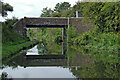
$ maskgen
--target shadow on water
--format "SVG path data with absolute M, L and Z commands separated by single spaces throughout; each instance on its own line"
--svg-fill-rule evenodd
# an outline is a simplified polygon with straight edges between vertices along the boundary
M 80 78 L 83 80 L 89 78 L 112 78 L 116 79 L 120 78 L 120 69 L 119 71 L 120 64 L 118 61 L 120 58 L 118 55 L 119 54 L 112 54 L 106 51 L 100 51 L 91 49 L 87 49 L 83 47 L 72 45 L 67 46 L 66 44 L 62 43 L 61 45 L 54 43 L 41 43 L 26 51 L 12 59 L 7 62 L 3 63 L 3 73 L 9 75 L 6 77 L 11 78 L 68 78 L 73 79 Z

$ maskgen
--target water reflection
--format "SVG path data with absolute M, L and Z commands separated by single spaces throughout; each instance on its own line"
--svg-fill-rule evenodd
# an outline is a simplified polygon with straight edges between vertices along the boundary
M 63 46 L 65 44 L 60 45 L 53 43 L 55 44 L 47 43 L 41 43 L 43 44 L 39 44 L 34 47 L 23 53 L 25 55 L 20 55 L 8 61 L 3 64 L 3 71 L 8 73 L 9 75 L 10 73 L 13 78 L 19 77 L 22 78 L 26 77 L 27 78 L 76 78 L 74 77 L 79 78 L 120 78 L 119 76 L 120 74 L 120 69 L 119 71 L 120 64 L 118 61 L 120 58 L 118 55 L 119 54 L 112 54 L 106 51 L 95 50 L 91 49 L 87 49 L 83 47 L 80 47 L 72 45 L 67 47 Z
M 8 69 L 3 69 L 3 71 L 7 72 L 8 76 L 9 74 L 8 78 L 12 77 L 13 78 L 75 78 L 75 77 L 69 70 L 69 68 L 57 67 L 48 67 L 50 66 L 46 67 L 28 67 L 26 68 L 18 66 L 18 67 L 13 70 L 11 67 L 6 68 Z
M 38 52 L 37 46 L 38 48 L 37 44 L 36 46 L 32 48 L 27 51 L 26 55 L 39 55 Z
M 75 49 L 77 51 L 82 53 L 81 57 L 82 55 L 87 56 L 89 56 L 89 58 L 85 57 L 88 58 L 83 60 L 88 60 L 84 62 L 87 62 L 83 64 L 85 65 L 82 64 L 80 67 L 76 67 L 76 66 L 71 68 L 71 72 L 77 77 L 82 78 L 113 78 L 120 79 L 120 71 L 119 73 L 120 69 L 120 65 L 119 61 L 120 57 L 119 58 L 118 54 L 111 54 L 110 52 L 90 49 L 86 49 L 82 47 L 77 47 L 77 46 L 73 48 L 73 45 L 72 48 L 70 46 L 70 50 Z M 69 52 L 70 53 L 69 55 L 71 58 L 73 62 L 74 63 L 75 63 L 74 60 L 77 61 L 78 61 L 76 57 L 77 56 L 77 57 L 81 55 L 80 54 L 78 55 L 74 56 L 73 54 Z M 77 64 L 78 64 L 81 62 L 79 61 Z M 83 58 L 85 58 L 84 56 Z
M 47 54 L 52 55 L 56 55 L 54 54 L 58 55 L 59 54 L 64 55 L 66 52 L 66 44 L 62 42 L 62 46 L 58 44 L 53 45 L 55 44 L 52 45 L 48 44 L 41 42 L 43 43 L 40 43 L 32 48 L 28 50 L 26 55 L 49 55 Z M 57 50 L 53 48 L 57 47 L 59 48 Z M 60 47 L 58 47 L 58 46 L 59 46 Z

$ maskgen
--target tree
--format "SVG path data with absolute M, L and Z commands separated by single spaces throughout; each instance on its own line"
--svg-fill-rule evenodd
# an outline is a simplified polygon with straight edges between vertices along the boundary
M 11 29 L 14 29 L 16 27 L 12 25 L 18 21 L 19 20 L 15 17 L 12 17 L 12 19 L 6 19 L 6 21 L 4 22 L 6 25 L 7 26 Z
M 84 6 L 84 10 L 83 14 L 85 18 L 86 16 L 87 20 L 89 19 L 96 27 L 98 31 L 103 32 L 111 32 L 118 31 L 116 32 L 120 31 L 120 2 L 115 3 L 117 2 L 89 2 L 90 3 L 86 3 Z
M 59 13 L 54 12 L 51 16 L 52 17 L 61 17 L 61 14 Z
M 51 17 L 51 16 L 53 12 L 54 11 L 47 7 L 45 8 L 43 8 L 42 12 L 41 17 Z
M 74 14 L 74 18 L 76 14 L 76 11 L 78 11 L 78 13 L 82 15 L 83 11 L 84 5 L 88 3 L 86 2 L 82 2 L 82 3 L 78 1 L 73 7 L 72 10 Z
M 43 8 L 42 12 L 41 17 L 74 17 L 73 11 L 71 6 L 72 5 L 68 3 L 70 2 L 64 2 L 62 3 L 57 3 L 54 9 L 54 10 L 49 9 L 51 8 L 47 8 L 49 7 Z
M 0 1 L 0 5 L 3 5 L 1 7 L 3 8 L 1 9 L 0 10 L 0 14 L 3 16 L 1 17 L 5 17 L 9 14 L 7 14 L 8 11 L 11 12 L 13 11 L 13 7 L 7 3 L 4 3 Z
M 67 9 L 69 10 L 62 10 L 61 13 L 61 17 L 74 17 L 74 13 L 73 13 L 72 9 Z
M 63 10 L 68 10 L 70 8 L 71 4 L 68 2 L 65 2 L 61 3 L 57 3 L 55 7 L 54 11 L 59 13 Z

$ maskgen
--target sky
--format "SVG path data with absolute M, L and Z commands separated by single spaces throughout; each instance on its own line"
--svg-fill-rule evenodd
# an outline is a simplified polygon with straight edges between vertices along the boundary
M 14 11 L 13 12 L 9 12 L 7 18 L 12 18 L 14 16 L 20 19 L 21 18 L 25 17 L 23 16 L 28 17 L 40 17 L 40 15 L 42 11 L 43 8 L 47 7 L 53 9 L 57 3 L 64 2 L 69 2 L 72 6 L 78 1 L 80 0 L 2 0 L 3 2 L 8 3 L 12 6 L 13 6 Z M 4 20 L 1 16 L 0 19 L 0 20 Z

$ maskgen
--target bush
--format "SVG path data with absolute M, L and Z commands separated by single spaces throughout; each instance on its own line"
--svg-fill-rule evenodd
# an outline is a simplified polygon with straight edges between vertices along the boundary
M 5 44 L 9 45 L 22 43 L 28 41 L 28 39 L 18 33 L 17 33 L 12 29 L 9 27 L 4 23 L 2 23 L 2 43 Z
M 120 34 L 118 33 L 111 32 L 107 33 L 97 33 L 94 31 L 89 31 L 91 32 L 86 32 L 82 34 L 81 34 L 78 36 L 73 40 L 75 44 L 80 44 L 78 45 L 84 44 L 88 46 L 86 47 L 90 47 L 102 49 L 108 49 L 114 51 L 119 51 L 120 49 L 119 38 Z

